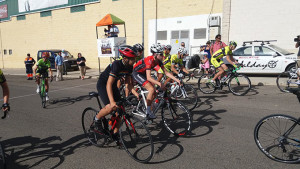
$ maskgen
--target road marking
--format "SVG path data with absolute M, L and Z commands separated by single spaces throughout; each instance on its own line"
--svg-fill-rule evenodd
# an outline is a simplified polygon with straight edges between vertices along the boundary
M 83 87 L 81 86 L 86 86 L 94 84 L 97 84 L 95 83 L 88 83 L 90 84 L 81 85 L 70 87 L 59 89 L 51 91 L 48 93 L 53 93 L 54 92 L 66 90 L 74 88 Z M 9 100 L 17 99 L 20 98 L 32 96 L 37 95 L 37 93 L 33 94 L 31 94 L 19 96 L 9 98 Z M 1 102 L 3 99 L 0 100 Z

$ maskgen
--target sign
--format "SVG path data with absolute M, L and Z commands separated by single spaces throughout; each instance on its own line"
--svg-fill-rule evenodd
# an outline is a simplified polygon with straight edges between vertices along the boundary
M 127 44 L 126 43 L 126 38 L 124 37 L 112 37 L 114 38 L 97 39 L 97 45 L 98 53 L 98 57 L 115 57 L 119 55 L 118 48 L 119 50 L 119 46 Z
M 68 0 L 18 0 L 18 5 L 20 14 L 22 12 L 27 12 L 40 9 L 47 8 L 55 6 L 68 4 Z
M 7 5 L 1 5 L 0 8 L 0 19 L 5 18 L 9 17 L 8 16 L 7 9 Z

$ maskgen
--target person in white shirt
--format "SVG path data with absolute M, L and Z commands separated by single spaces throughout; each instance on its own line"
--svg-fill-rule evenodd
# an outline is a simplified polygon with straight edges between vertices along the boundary
M 111 25 L 111 27 L 109 31 L 110 35 L 110 37 L 118 37 L 119 31 L 118 27 L 114 25 Z

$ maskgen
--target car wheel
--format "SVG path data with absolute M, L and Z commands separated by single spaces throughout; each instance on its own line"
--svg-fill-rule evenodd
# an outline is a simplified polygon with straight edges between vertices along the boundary
M 296 70 L 296 64 L 293 64 L 289 65 L 286 69 L 286 71 L 290 71 L 295 72 Z

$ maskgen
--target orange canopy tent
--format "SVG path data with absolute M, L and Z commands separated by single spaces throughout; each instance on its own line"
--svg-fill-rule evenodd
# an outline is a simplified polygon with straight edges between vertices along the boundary
M 124 26 L 125 33 L 125 37 L 126 37 L 126 33 L 125 22 L 119 18 L 115 16 L 112 14 L 108 14 L 100 20 L 96 25 L 97 38 L 98 40 L 98 31 L 97 27 L 103 26 L 114 25 L 119 25 L 123 24 Z

